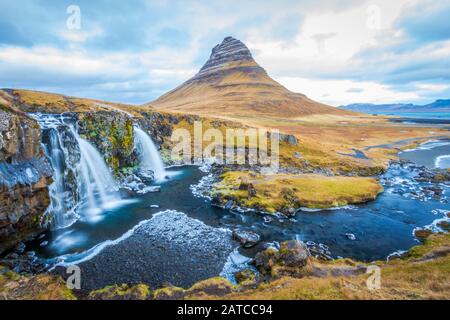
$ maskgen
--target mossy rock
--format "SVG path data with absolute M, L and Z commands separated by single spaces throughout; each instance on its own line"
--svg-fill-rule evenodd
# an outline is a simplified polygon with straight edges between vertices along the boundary
M 240 285 L 248 285 L 256 282 L 256 275 L 254 271 L 250 269 L 245 269 L 236 273 L 235 272 L 235 276 L 236 282 Z
M 185 295 L 185 290 L 182 288 L 171 286 L 167 287 L 166 287 L 158 289 L 153 292 L 153 300 L 180 300 L 184 299 Z
M 76 300 L 76 297 L 70 289 L 68 289 L 66 283 L 61 277 L 48 274 L 40 274 L 33 276 L 26 276 L 17 274 L 12 271 L 8 271 L 3 274 L 0 274 L 0 293 L 1 291 L 0 299 L 15 300 Z
M 214 277 L 197 283 L 187 290 L 186 291 L 186 297 L 193 296 L 198 298 L 212 296 L 222 296 L 230 293 L 236 289 L 236 286 L 234 285 L 226 279 L 221 277 Z
M 420 241 L 424 241 L 427 238 L 432 234 L 432 231 L 427 229 L 416 229 L 414 232 L 415 237 L 419 239 Z
M 89 294 L 89 299 L 96 300 L 146 300 L 150 298 L 150 291 L 148 285 L 140 284 L 131 286 L 124 284 L 118 285 L 109 286 L 99 290 L 93 291 Z
M 439 221 L 441 222 L 437 223 L 437 226 L 444 230 L 448 232 L 450 231 L 450 222 L 443 220 L 445 221 Z

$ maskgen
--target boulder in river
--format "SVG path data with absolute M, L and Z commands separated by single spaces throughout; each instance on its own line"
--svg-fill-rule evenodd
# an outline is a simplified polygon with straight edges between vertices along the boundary
M 260 236 L 254 232 L 250 231 L 238 230 L 234 230 L 233 233 L 233 239 L 234 239 L 241 243 L 241 245 L 245 248 L 249 248 L 255 246 L 260 240 Z
M 291 240 L 281 243 L 279 250 L 273 247 L 270 247 L 263 251 L 257 254 L 253 262 L 254 264 L 262 274 L 270 274 L 272 275 L 284 273 L 285 270 L 295 273 L 307 265 L 310 255 L 308 248 L 303 242 L 296 240 Z M 280 273 L 280 269 L 284 270 Z

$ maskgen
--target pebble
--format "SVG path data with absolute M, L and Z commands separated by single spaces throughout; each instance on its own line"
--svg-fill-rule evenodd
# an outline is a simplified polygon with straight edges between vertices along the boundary
M 346 233 L 345 235 L 348 239 L 352 241 L 356 240 L 356 236 L 354 234 L 350 233 Z

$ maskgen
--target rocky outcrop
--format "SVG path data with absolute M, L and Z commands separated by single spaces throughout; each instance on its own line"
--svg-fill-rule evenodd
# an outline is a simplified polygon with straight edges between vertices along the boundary
M 92 112 L 80 113 L 78 116 L 79 134 L 94 144 L 95 146 L 104 157 L 106 161 L 112 170 L 116 171 L 122 168 L 131 167 L 137 165 L 137 157 L 134 146 L 133 119 L 128 114 L 121 112 L 113 112 L 102 111 L 98 112 Z
M 0 253 L 32 234 L 41 230 L 41 219 L 49 203 L 48 185 L 52 182 L 52 168 L 41 148 L 41 131 L 37 122 L 22 114 L 18 113 L 7 107 L 1 107 L 0 112 Z
M 217 45 L 213 48 L 209 59 L 200 70 L 196 76 L 191 80 L 194 81 L 198 80 L 207 81 L 211 80 L 210 77 L 214 77 L 223 76 L 223 73 L 230 73 L 238 71 L 249 73 L 253 73 L 255 77 L 259 74 L 262 76 L 267 76 L 266 71 L 255 62 L 250 51 L 244 43 L 239 40 L 232 37 L 226 37 L 223 42 Z M 239 66 L 235 68 L 227 68 L 234 63 L 239 63 Z
M 303 242 L 296 240 L 291 240 L 282 243 L 280 248 L 270 247 L 263 251 L 257 254 L 254 260 L 254 264 L 262 274 L 269 274 L 274 277 L 281 274 L 294 273 L 296 274 L 301 272 L 303 268 L 307 265 L 310 255 L 308 248 Z

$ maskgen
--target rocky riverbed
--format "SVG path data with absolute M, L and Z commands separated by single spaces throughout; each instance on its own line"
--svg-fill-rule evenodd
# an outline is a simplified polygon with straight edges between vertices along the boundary
M 183 213 L 168 210 L 155 214 L 152 218 L 141 223 L 116 241 L 110 241 L 99 245 L 88 251 L 81 260 L 72 262 L 81 268 L 82 276 L 82 289 L 89 291 L 120 283 L 126 283 L 130 284 L 145 283 L 156 289 L 163 284 L 170 284 L 182 287 L 188 287 L 200 280 L 216 276 L 222 272 L 230 254 L 237 245 L 232 239 L 230 230 L 217 228 L 206 225 L 200 221 L 189 217 Z M 65 268 L 57 267 L 55 271 L 65 275 Z

